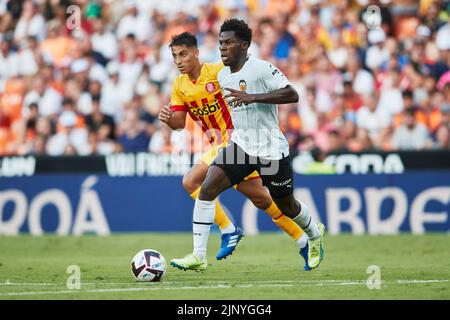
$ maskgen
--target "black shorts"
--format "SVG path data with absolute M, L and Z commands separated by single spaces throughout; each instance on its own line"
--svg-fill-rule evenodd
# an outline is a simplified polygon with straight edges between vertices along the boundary
M 273 199 L 285 197 L 293 193 L 293 175 L 291 159 L 289 155 L 279 160 L 270 160 L 248 155 L 243 149 L 232 141 L 227 147 L 222 149 L 214 161 L 211 165 L 217 166 L 223 170 L 230 181 L 232 185 L 239 184 L 243 179 L 256 170 L 259 174 L 262 180 L 263 185 L 267 187 Z

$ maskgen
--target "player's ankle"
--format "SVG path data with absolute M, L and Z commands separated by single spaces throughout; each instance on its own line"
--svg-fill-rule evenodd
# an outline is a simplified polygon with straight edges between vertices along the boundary
M 194 249 L 193 255 L 199 260 L 201 261 L 205 260 L 206 256 L 206 250 L 200 249 Z
M 228 223 L 230 224 L 225 227 L 226 228 L 221 229 L 221 233 L 224 234 L 234 233 L 236 230 L 236 228 L 234 224 L 232 223 Z

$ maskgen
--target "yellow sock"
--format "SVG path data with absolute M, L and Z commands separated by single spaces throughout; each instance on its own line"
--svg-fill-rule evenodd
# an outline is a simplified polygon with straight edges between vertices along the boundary
M 218 225 L 221 231 L 231 224 L 231 222 L 226 214 L 217 198 L 216 197 L 215 204 L 216 204 L 215 209 L 215 218 L 214 223 Z M 201 188 L 199 186 L 190 196 L 195 200 L 196 200 L 199 194 Z
M 292 237 L 295 241 L 301 237 L 304 232 L 293 220 L 286 216 L 281 213 L 280 209 L 276 206 L 275 202 L 271 202 L 273 203 L 264 211 L 272 217 L 272 221 L 280 228 Z

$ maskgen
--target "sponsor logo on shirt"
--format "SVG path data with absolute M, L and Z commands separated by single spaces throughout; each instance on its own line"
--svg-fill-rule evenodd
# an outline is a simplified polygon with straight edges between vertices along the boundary
M 190 108 L 190 112 L 196 116 L 207 116 L 215 113 L 220 110 L 222 109 L 218 100 L 214 100 L 214 102 L 212 103 L 205 103 L 201 106 L 203 107 L 198 107 L 195 101 L 190 103 L 189 110 Z

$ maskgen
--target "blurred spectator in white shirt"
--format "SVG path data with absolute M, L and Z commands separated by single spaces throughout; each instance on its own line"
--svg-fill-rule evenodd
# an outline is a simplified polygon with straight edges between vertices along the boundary
M 46 33 L 46 26 L 44 18 L 38 11 L 38 4 L 34 1 L 28 0 L 23 3 L 22 13 L 21 17 L 18 22 L 14 34 L 14 40 L 18 43 L 26 40 L 27 36 L 32 36 L 36 37 L 39 41 L 43 40 Z
M 392 116 L 399 113 L 404 109 L 402 93 L 399 87 L 400 77 L 399 72 L 395 70 L 391 70 L 387 76 L 384 80 L 380 89 L 380 93 L 381 93 L 378 107 L 380 111 L 384 111 L 387 115 Z
M 431 143 L 428 131 L 425 125 L 416 122 L 414 114 L 414 110 L 410 109 L 404 110 L 404 115 L 403 119 L 404 121 L 403 125 L 395 129 L 392 139 L 392 146 L 397 149 L 402 150 L 417 150 L 431 147 Z
M 62 130 L 50 138 L 47 145 L 47 153 L 54 156 L 66 154 L 72 154 L 85 155 L 89 154 L 91 150 L 88 143 L 88 131 L 84 128 L 77 128 L 77 115 L 72 111 L 69 110 L 62 112 L 58 119 L 58 125 Z
M 38 110 L 40 116 L 54 116 L 60 112 L 61 108 L 62 98 L 59 92 L 54 89 L 43 79 L 38 76 L 36 76 L 33 81 L 33 90 L 29 92 L 25 95 L 22 112 L 24 115 L 28 115 L 28 105 L 33 102 L 38 103 Z
M 20 49 L 18 53 L 18 59 L 19 63 L 18 66 L 19 68 L 18 73 L 23 76 L 28 77 L 26 76 L 31 76 L 37 73 L 39 69 L 38 65 L 38 61 L 36 60 L 37 54 L 37 48 L 36 39 L 30 36 L 25 40 L 21 43 Z
M 121 119 L 123 106 L 127 99 L 131 99 L 125 95 L 125 92 L 119 82 L 119 64 L 115 61 L 111 61 L 107 66 L 107 70 L 110 78 L 108 79 L 102 87 L 101 96 L 101 112 L 108 115 L 112 116 L 117 123 Z
M 390 117 L 382 110 L 377 108 L 377 100 L 374 94 L 373 94 L 363 96 L 364 105 L 357 110 L 356 116 L 356 120 L 357 126 L 363 128 L 367 130 L 372 140 L 376 139 L 382 129 L 390 125 Z
M 150 17 L 144 14 L 140 14 L 136 5 L 135 1 L 131 0 L 126 0 L 124 3 L 127 10 L 126 14 L 120 19 L 117 29 L 117 36 L 120 40 L 125 37 L 129 34 L 134 34 L 139 41 L 143 41 L 147 40 L 150 34 L 151 28 Z
M 4 40 L 0 42 L 0 92 L 2 92 L 4 84 L 8 79 L 17 75 L 19 71 L 20 63 L 18 56 L 15 52 L 12 51 L 11 44 L 10 42 Z
M 359 57 L 354 53 L 349 56 L 346 66 L 348 72 L 344 75 L 353 80 L 353 90 L 357 93 L 361 95 L 369 94 L 373 92 L 375 88 L 375 82 L 374 78 L 372 74 L 366 70 L 362 68 L 359 59 Z
M 365 62 L 368 68 L 369 68 L 373 71 L 375 71 L 384 63 L 388 61 L 390 54 L 389 49 L 384 45 L 386 38 L 384 31 L 381 29 L 371 29 L 368 33 L 368 39 L 371 46 L 368 48 Z
M 97 18 L 92 20 L 93 28 L 95 32 L 91 35 L 91 43 L 93 51 L 100 53 L 105 59 L 109 60 L 116 59 L 118 54 L 118 44 L 117 39 L 114 33 L 106 29 L 105 22 L 101 19 Z

